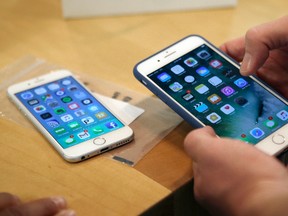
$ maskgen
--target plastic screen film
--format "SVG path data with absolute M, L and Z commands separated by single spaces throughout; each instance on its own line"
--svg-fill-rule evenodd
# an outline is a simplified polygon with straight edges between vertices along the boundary
M 129 125 L 133 130 L 135 134 L 135 139 L 131 143 L 103 154 L 103 156 L 109 157 L 126 164 L 133 166 L 158 143 L 183 120 L 161 101 L 157 98 L 135 92 L 127 88 L 108 81 L 97 78 L 97 74 L 92 76 L 84 73 L 75 73 L 78 77 L 91 91 L 101 95 L 125 102 L 145 110 L 138 118 Z M 1 117 L 21 125 L 21 126 L 31 128 L 31 130 L 35 130 L 35 128 L 29 120 L 25 118 L 9 100 L 6 93 L 7 88 L 11 85 L 28 79 L 42 75 L 49 72 L 63 68 L 40 59 L 33 56 L 26 56 L 0 70 L 0 99 L 1 103 L 0 114 Z

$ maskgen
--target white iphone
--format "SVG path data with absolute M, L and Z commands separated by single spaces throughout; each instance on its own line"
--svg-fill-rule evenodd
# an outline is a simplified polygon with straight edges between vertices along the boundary
M 133 139 L 133 132 L 131 128 L 127 126 L 106 107 L 82 84 L 75 78 L 72 73 L 66 70 L 60 70 L 10 86 L 7 91 L 9 97 L 16 105 L 31 121 L 35 126 L 49 141 L 65 160 L 72 162 L 76 162 L 81 161 L 127 143 Z
M 282 97 L 254 76 L 246 77 L 241 76 L 239 72 L 239 64 L 222 52 L 201 36 L 191 35 L 177 42 L 137 64 L 134 69 L 134 74 L 137 79 L 155 94 L 159 97 L 188 122 L 195 127 L 202 127 L 206 125 L 212 126 L 216 132 L 218 136 L 242 140 L 246 142 L 254 145 L 263 151 L 271 155 L 277 155 L 288 147 L 288 105 L 287 100 Z

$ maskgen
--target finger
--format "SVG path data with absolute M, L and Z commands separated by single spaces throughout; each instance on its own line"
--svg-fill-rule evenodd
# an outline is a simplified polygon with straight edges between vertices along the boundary
M 0 216 L 19 216 L 17 215 L 26 216 L 48 216 L 57 214 L 60 211 L 66 208 L 67 205 L 65 199 L 61 197 L 50 197 L 52 198 L 47 198 L 41 199 L 27 203 L 9 208 L 7 208 L 0 212 Z
M 287 99 L 288 99 L 288 84 L 287 86 L 288 80 L 288 75 L 287 77 L 288 71 L 288 63 L 287 65 L 287 69 L 283 68 L 283 70 L 276 68 L 275 70 L 275 66 L 273 63 L 269 63 L 269 61 L 268 59 L 265 63 L 265 65 L 258 70 L 256 74 L 260 79 L 267 83 L 271 86 L 283 96 Z M 287 60 L 288 58 L 288 51 L 287 53 Z M 285 62 L 287 61 L 286 59 Z
M 269 55 L 269 51 L 286 46 L 287 46 L 288 42 L 288 37 L 287 39 L 288 31 L 288 16 L 265 24 L 263 24 L 255 27 L 249 30 L 246 35 L 245 46 L 245 53 L 241 67 L 241 73 L 244 75 L 248 75 L 254 73 L 264 64 L 267 59 Z
M 76 216 L 76 215 L 75 211 L 68 209 L 70 210 L 63 210 L 56 214 L 55 216 Z
M 237 61 L 240 62 L 242 61 L 245 53 L 245 39 L 244 37 L 240 37 L 227 42 L 220 46 L 220 49 L 226 53 L 231 57 Z
M 0 211 L 5 208 L 18 205 L 21 203 L 19 198 L 16 196 L 9 193 L 3 192 L 1 193 L 0 194 Z
M 200 159 L 203 154 L 207 154 L 209 150 L 208 146 L 214 143 L 213 141 L 214 139 L 218 139 L 214 131 L 211 127 L 208 126 L 203 128 L 194 130 L 188 134 L 184 141 L 184 145 L 186 150 L 188 154 L 193 160 L 197 162 L 199 157 Z

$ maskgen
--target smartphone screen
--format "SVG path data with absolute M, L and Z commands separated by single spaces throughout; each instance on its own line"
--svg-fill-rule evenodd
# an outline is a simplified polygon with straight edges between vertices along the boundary
M 33 115 L 61 146 L 64 149 L 77 145 L 83 142 L 124 127 L 123 123 L 117 119 L 114 115 L 103 106 L 99 101 L 71 76 L 68 76 L 61 79 L 17 93 L 16 96 Z
M 257 143 L 287 123 L 288 117 L 288 110 L 287 105 L 251 78 L 241 76 L 238 68 L 232 64 L 208 46 L 203 44 L 159 69 L 147 75 L 152 81 L 204 124 L 212 126 L 218 135 L 222 137 L 228 137 L 238 139 L 253 144 Z

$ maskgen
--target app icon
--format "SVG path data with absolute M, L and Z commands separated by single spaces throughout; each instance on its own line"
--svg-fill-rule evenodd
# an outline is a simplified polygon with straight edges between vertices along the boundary
M 81 101 L 83 103 L 81 104 L 87 105 L 92 103 L 92 100 L 88 98 L 86 99 L 85 99 Z
M 51 118 L 53 116 L 48 112 L 40 115 L 42 119 L 45 119 L 43 120 Z
M 42 105 L 40 105 L 33 108 L 33 110 L 37 113 L 39 113 L 44 111 L 47 109 Z
M 80 117 L 86 114 L 84 110 L 79 110 L 75 112 L 74 111 L 75 116 Z
M 243 87 L 247 86 L 248 82 L 244 79 L 242 78 L 237 79 L 235 82 L 234 80 L 234 84 L 240 88 L 245 88 Z
M 21 96 L 24 100 L 28 100 L 33 98 L 33 93 L 29 91 L 22 93 Z
M 77 134 L 77 136 L 81 139 L 85 139 L 89 137 L 90 137 L 90 135 L 87 130 L 86 130 L 82 132 Z
M 54 108 L 58 106 L 59 106 L 59 105 L 58 101 L 54 100 L 52 101 L 47 103 L 48 106 L 52 108 Z
M 36 99 L 31 99 L 33 100 L 29 100 L 28 103 L 30 106 L 33 106 L 39 103 L 40 102 Z
M 277 122 L 274 121 L 272 117 L 271 119 L 266 120 L 264 123 L 265 126 L 271 129 L 272 129 L 278 126 Z
M 244 133 L 243 132 L 240 136 L 240 140 L 242 140 L 244 142 L 249 143 L 249 141 L 246 134 Z
M 66 115 L 61 116 L 61 120 L 64 122 L 67 122 L 73 120 L 73 118 L 70 114 L 66 114 Z
M 202 84 L 201 84 L 197 86 L 196 85 L 195 89 L 198 93 L 203 94 L 209 91 L 209 89 L 206 85 Z
M 193 99 L 195 97 L 190 93 L 188 93 L 184 95 L 183 94 L 182 98 L 187 101 L 189 101 Z
M 70 85 L 71 83 L 72 82 L 68 79 L 66 79 L 62 81 L 62 84 L 66 86 Z
M 286 121 L 288 118 L 288 112 L 284 110 L 281 111 L 277 113 L 277 117 L 283 121 Z
M 223 88 L 222 87 L 221 91 L 224 95 L 228 96 L 232 95 L 235 91 L 232 87 L 228 86 L 227 86 Z
M 205 76 L 209 74 L 211 72 L 205 67 L 201 67 L 197 69 L 196 72 L 201 76 Z
M 181 90 L 183 87 L 180 83 L 176 82 L 175 82 L 171 84 L 170 83 L 169 87 L 173 92 L 177 92 Z
M 68 124 L 68 126 L 69 128 L 74 129 L 81 127 L 79 126 L 81 125 L 77 122 L 75 121 Z
M 50 127 L 55 128 L 59 126 L 60 124 L 56 119 L 52 119 L 52 120 L 47 121 L 47 125 Z
M 54 113 L 58 115 L 64 114 L 66 111 L 64 108 L 59 107 L 59 108 L 54 109 Z
M 67 87 L 68 90 L 74 92 L 72 91 L 77 91 L 78 89 L 78 87 L 74 85 Z
M 162 73 L 157 76 L 157 77 L 161 82 L 165 82 L 171 79 L 171 76 L 165 72 Z
M 107 113 L 103 112 L 99 112 L 95 114 L 96 118 L 100 120 L 106 118 L 108 116 Z
M 263 131 L 259 128 L 254 128 L 254 129 L 250 131 L 250 133 L 254 138 L 259 139 L 260 138 L 265 134 L 264 131 Z
M 41 95 L 41 99 L 45 102 L 46 102 L 53 99 L 53 96 L 50 94 L 46 94 L 42 96 Z
M 74 110 L 80 108 L 80 106 L 76 103 L 72 103 L 68 105 L 68 108 L 72 110 Z
M 222 83 L 222 80 L 218 77 L 216 76 L 214 76 L 208 80 L 209 83 L 214 86 L 217 86 Z
M 209 102 L 213 103 L 211 104 L 216 104 L 220 102 L 222 100 L 221 97 L 216 94 L 213 94 L 207 98 Z
M 60 134 L 62 134 L 66 132 L 65 128 L 63 127 L 57 127 L 59 128 L 55 128 L 54 131 L 55 133 L 59 135 Z
M 44 87 L 40 87 L 34 90 L 34 91 L 37 95 L 41 95 L 47 93 L 47 91 Z
M 95 121 L 94 120 L 92 117 L 88 116 L 89 117 L 82 118 L 81 121 L 86 125 L 90 124 Z
M 198 61 L 193 58 L 191 57 L 187 59 L 183 62 L 189 67 L 192 67 L 196 65 L 197 65 L 198 62 L 196 62 Z
M 185 76 L 184 81 L 188 83 L 192 83 L 196 80 L 195 79 L 193 76 L 189 75 L 187 76 Z
M 176 65 L 172 67 L 171 70 L 174 74 L 178 75 L 184 72 L 185 71 L 183 67 L 179 65 Z
M 222 66 L 222 62 L 220 62 L 220 61 L 215 59 L 215 60 L 210 61 L 210 63 L 209 63 L 211 67 L 216 68 L 220 68 Z
M 235 97 L 234 102 L 241 106 L 245 106 L 248 102 L 248 100 L 241 96 L 236 98 Z
M 221 73 L 226 77 L 231 79 L 232 78 L 235 76 L 236 76 L 236 74 L 233 70 L 229 69 L 226 70 Z
M 109 129 L 114 129 L 118 127 L 117 123 L 116 123 L 112 121 L 113 122 L 109 122 L 104 125 Z
M 33 110 L 38 113 L 43 112 L 47 109 L 42 105 L 40 105 L 35 107 L 34 106 Z
M 214 112 L 212 113 L 205 118 L 211 122 L 211 123 L 215 123 L 221 120 L 221 117 L 216 113 Z
M 220 109 L 223 113 L 227 115 L 230 114 L 235 111 L 235 108 L 233 107 L 229 104 L 225 104 L 225 105 L 220 108 Z
M 200 102 L 194 105 L 195 110 L 199 112 L 200 113 L 202 113 L 206 111 L 207 109 L 208 111 L 208 106 L 204 103 L 202 102 Z
M 57 93 L 54 93 L 58 96 L 63 96 L 65 93 L 64 89 L 61 89 L 55 92 Z
M 99 134 L 104 132 L 104 129 L 101 127 L 99 126 L 95 126 L 97 127 L 92 128 L 93 133 L 95 134 Z
M 59 84 L 57 83 L 51 83 L 53 84 L 49 84 L 48 87 L 49 90 L 54 91 L 60 88 Z
M 71 137 L 69 137 L 65 139 L 65 143 L 67 144 L 71 144 L 76 141 L 75 140 L 75 139 Z
M 66 97 L 61 98 L 61 101 L 64 103 L 68 103 L 72 101 L 73 100 L 70 96 L 66 96 Z
M 75 98 L 80 99 L 87 97 L 86 96 L 86 94 L 84 92 L 80 91 L 76 91 L 74 94 Z
M 203 59 L 207 59 L 211 56 L 210 55 L 206 50 L 203 50 L 199 52 L 198 51 L 197 55 L 199 58 Z
M 96 105 L 92 105 L 88 107 L 88 110 L 92 112 L 94 112 L 98 110 L 99 110 L 97 106 Z

